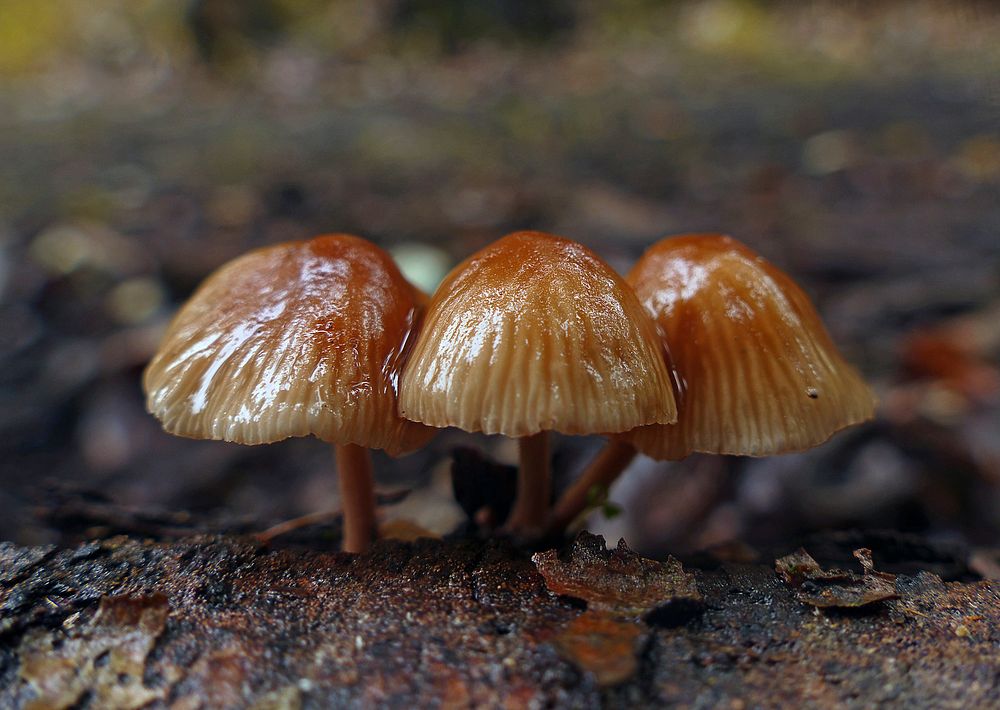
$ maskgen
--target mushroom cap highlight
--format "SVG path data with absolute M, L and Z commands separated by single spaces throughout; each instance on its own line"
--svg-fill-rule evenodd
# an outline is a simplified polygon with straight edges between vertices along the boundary
M 843 360 L 810 300 L 789 276 L 737 240 L 721 235 L 685 235 L 662 240 L 649 249 L 626 277 L 668 341 L 674 367 L 679 379 L 679 413 L 676 425 L 643 427 L 624 436 L 639 450 L 657 459 L 679 459 L 695 451 L 739 455 L 762 456 L 806 449 L 821 443 L 841 429 L 873 417 L 875 398 L 856 370 Z
M 676 409 L 659 334 L 633 292 L 620 276 L 592 251 L 571 240 L 539 232 L 517 232 L 492 243 L 454 268 L 435 292 L 401 382 L 400 411 L 405 417 L 437 427 L 455 426 L 465 430 L 519 437 L 546 431 L 580 434 L 621 432 L 646 423 L 675 421 Z
M 257 444 L 310 434 L 334 443 L 385 449 L 394 456 L 421 446 L 434 431 L 398 417 L 396 395 L 399 371 L 427 298 L 406 281 L 388 254 L 366 240 L 340 233 L 262 248 L 232 260 L 208 277 L 175 317 L 142 377 L 148 408 L 170 433 L 187 437 Z

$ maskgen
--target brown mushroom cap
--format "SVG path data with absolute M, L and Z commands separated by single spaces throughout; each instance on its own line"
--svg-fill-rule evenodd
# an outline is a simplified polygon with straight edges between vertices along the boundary
M 385 449 L 394 455 L 417 447 L 434 433 L 397 415 L 396 386 L 404 349 L 427 298 L 405 280 L 388 254 L 365 240 L 347 235 L 331 235 L 259 249 L 229 262 L 209 277 L 177 314 L 142 378 L 149 411 L 159 418 L 168 432 L 182 436 L 257 444 L 311 434 L 330 442 Z
M 504 237 L 457 265 L 438 288 L 429 305 L 424 324 L 402 376 L 400 403 L 402 416 L 437 427 L 455 426 L 466 430 L 520 437 L 551 430 L 572 434 L 622 432 L 645 423 L 674 421 L 677 412 L 657 330 L 630 288 L 605 262 L 584 246 L 563 238 L 537 232 L 519 232 Z
M 679 416 L 677 425 L 644 427 L 626 436 L 637 449 L 655 458 L 679 459 L 694 451 L 759 456 L 805 449 L 821 443 L 842 428 L 872 418 L 876 401 L 854 368 L 843 361 L 808 297 L 787 275 L 738 241 L 722 235 L 687 235 L 662 240 L 647 251 L 626 278 L 660 326 L 680 380 Z

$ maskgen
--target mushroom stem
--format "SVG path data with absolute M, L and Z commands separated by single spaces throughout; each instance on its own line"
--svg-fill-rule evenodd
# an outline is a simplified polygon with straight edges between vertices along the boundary
M 519 447 L 519 465 L 517 494 L 513 509 L 505 526 L 507 530 L 524 537 L 533 537 L 543 532 L 551 496 L 551 482 L 548 432 L 543 432 L 518 439 Z
M 585 510 L 590 498 L 590 491 L 596 486 L 609 487 L 628 466 L 637 454 L 636 449 L 630 444 L 618 439 L 612 439 L 591 463 L 579 478 L 559 497 L 549 519 L 548 534 L 563 533 L 573 520 Z
M 345 552 L 362 552 L 368 549 L 372 541 L 375 524 L 375 501 L 371 459 L 369 449 L 353 444 L 335 446 L 336 458 L 343 513 L 343 525 L 342 548 Z

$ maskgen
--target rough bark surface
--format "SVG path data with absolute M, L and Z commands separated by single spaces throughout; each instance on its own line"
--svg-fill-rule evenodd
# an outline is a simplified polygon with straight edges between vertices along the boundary
M 995 582 L 945 582 L 928 572 L 896 576 L 897 597 L 851 611 L 820 610 L 801 602 L 775 571 L 773 558 L 757 563 L 687 565 L 703 603 L 633 621 L 627 636 L 608 646 L 609 673 L 602 673 L 600 648 L 585 672 L 564 647 L 586 603 L 551 593 L 527 555 L 501 542 L 466 540 L 383 542 L 364 555 L 269 549 L 242 538 L 204 537 L 161 543 L 118 537 L 66 549 L 0 546 L 0 708 L 223 707 L 298 708 L 359 706 L 408 707 L 618 707 L 672 704 L 693 707 L 868 707 L 884 702 L 907 707 L 1000 707 L 1000 589 Z M 621 652 L 636 653 L 635 672 L 622 671 Z

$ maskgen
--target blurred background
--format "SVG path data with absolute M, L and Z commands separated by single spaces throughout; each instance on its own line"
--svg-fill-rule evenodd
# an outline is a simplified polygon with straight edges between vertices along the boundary
M 816 301 L 838 344 L 875 387 L 881 400 L 880 418 L 806 454 L 756 460 L 698 455 L 674 464 L 639 460 L 611 493 L 620 515 L 593 514 L 590 525 L 650 553 L 693 550 L 737 539 L 768 545 L 827 528 L 891 528 L 974 545 L 997 545 L 1000 515 L 1000 4 L 983 2 L 860 2 L 472 0 L 0 0 L 0 538 L 32 543 L 55 540 L 73 517 L 92 523 L 80 501 L 106 511 L 160 511 L 172 525 L 259 526 L 338 506 L 329 447 L 311 438 L 254 448 L 173 438 L 145 413 L 138 378 L 172 312 L 213 268 L 250 248 L 330 231 L 358 232 L 392 251 L 408 275 L 427 290 L 459 259 L 515 228 L 539 228 L 588 244 L 623 272 L 656 238 L 683 231 L 724 231 L 738 237 L 790 272 Z M 513 461 L 511 443 L 447 431 L 424 451 L 401 460 L 376 459 L 384 488 L 414 491 L 386 513 L 443 533 L 464 519 L 450 496 L 450 450 L 472 444 L 501 461 Z M 556 441 L 556 471 L 566 481 L 599 448 L 600 440 L 565 437 Z

